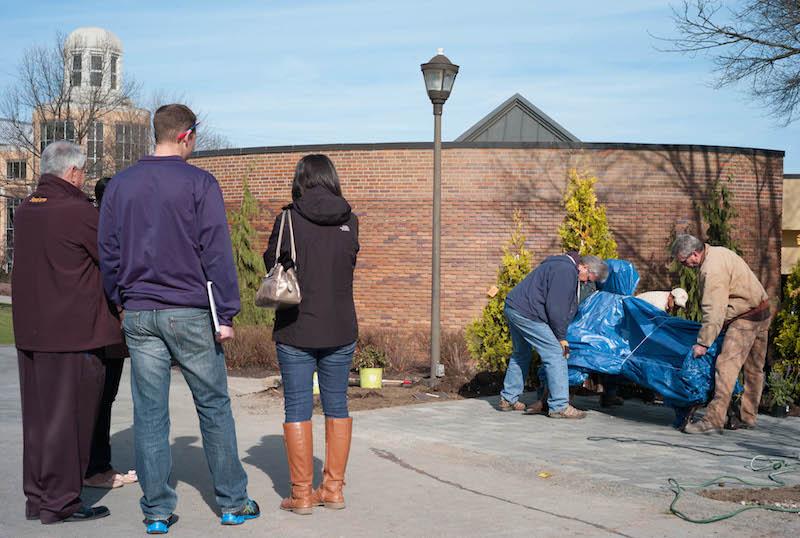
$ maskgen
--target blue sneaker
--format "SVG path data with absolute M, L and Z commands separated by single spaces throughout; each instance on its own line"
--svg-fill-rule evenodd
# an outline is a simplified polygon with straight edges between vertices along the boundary
M 260 517 L 260 509 L 257 503 L 253 499 L 248 499 L 244 506 L 235 512 L 228 513 L 224 513 L 221 518 L 221 525 L 241 525 L 246 521 Z
M 165 534 L 169 532 L 169 528 L 178 521 L 178 516 L 175 514 L 171 514 L 166 520 L 160 519 L 156 520 L 146 519 L 142 522 L 146 525 L 146 534 Z

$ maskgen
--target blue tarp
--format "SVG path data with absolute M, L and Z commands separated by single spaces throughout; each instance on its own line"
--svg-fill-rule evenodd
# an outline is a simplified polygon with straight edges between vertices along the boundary
M 632 263 L 624 260 L 612 259 L 606 260 L 609 270 L 609 274 L 605 282 L 599 286 L 599 290 L 622 295 L 634 295 L 640 279 L 639 275 Z
M 721 346 L 722 335 L 709 349 L 705 357 L 692 358 L 691 351 L 701 324 L 668 315 L 646 302 L 631 296 L 635 289 L 639 279 L 634 267 L 628 262 L 620 260 L 609 260 L 611 274 L 602 289 L 588 298 L 580 305 L 578 313 L 568 329 L 570 384 L 580 384 L 590 372 L 621 376 L 641 386 L 654 390 L 663 396 L 666 403 L 675 407 L 687 407 L 694 404 L 707 402 L 713 391 L 714 361 Z

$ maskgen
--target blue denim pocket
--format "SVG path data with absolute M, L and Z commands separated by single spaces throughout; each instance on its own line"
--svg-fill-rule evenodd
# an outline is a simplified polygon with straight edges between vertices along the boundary
M 215 349 L 216 343 L 214 337 L 211 316 L 209 311 L 200 309 L 181 309 L 167 313 L 167 318 L 170 338 L 184 357 L 204 354 Z

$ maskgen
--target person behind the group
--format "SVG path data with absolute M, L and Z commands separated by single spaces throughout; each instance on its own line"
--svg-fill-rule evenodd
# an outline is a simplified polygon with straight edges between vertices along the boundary
M 701 295 L 702 318 L 700 331 L 692 351 L 694 357 L 703 356 L 725 327 L 726 332 L 721 350 L 716 360 L 714 397 L 708 405 L 703 420 L 685 425 L 684 432 L 692 434 L 716 431 L 721 433 L 725 423 L 733 389 L 740 371 L 744 371 L 744 391 L 741 401 L 741 428 L 755 428 L 764 381 L 764 368 L 768 339 L 768 331 L 771 317 L 768 296 L 763 286 L 744 260 L 734 252 L 721 246 L 711 246 L 688 234 L 679 234 L 672 245 L 672 256 L 685 267 L 699 268 L 698 282 Z
M 134 408 L 134 433 L 137 470 L 143 494 L 140 502 L 148 532 L 165 532 L 174 521 L 177 496 L 169 481 L 172 465 L 169 437 L 169 410 L 170 360 L 176 360 L 192 393 L 199 418 L 204 447 L 224 525 L 237 525 L 260 515 L 259 507 L 247 494 L 247 477 L 239 459 L 234 421 L 228 393 L 225 360 L 220 342 L 234 338 L 232 322 L 240 307 L 237 278 L 221 189 L 213 175 L 186 162 L 196 143 L 197 125 L 196 115 L 183 104 L 162 105 L 154 114 L 155 153 L 117 174 L 107 186 L 100 211 L 99 243 L 104 283 L 109 297 L 122 312 L 125 337 L 131 356 L 131 385 Z M 205 281 L 212 281 L 220 329 L 215 338 Z
M 286 207 L 290 213 L 296 247 L 296 267 L 303 299 L 297 307 L 277 310 L 273 334 L 283 382 L 285 402 L 284 438 L 292 486 L 290 496 L 282 501 L 280 508 L 300 514 L 310 514 L 314 505 L 337 509 L 345 507 L 342 490 L 351 441 L 352 419 L 348 414 L 347 397 L 348 378 L 358 333 L 353 294 L 353 274 L 359 249 L 358 234 L 358 219 L 343 196 L 337 172 L 331 160 L 325 155 L 307 155 L 297 163 L 291 193 L 293 202 Z M 318 489 L 312 490 L 313 474 L 312 413 L 313 405 L 312 380 L 317 369 L 326 431 L 326 454 L 322 483 Z M 275 264 L 281 215 L 277 215 L 263 260 L 268 270 Z M 288 267 L 291 262 L 288 221 L 277 258 Z
M 677 312 L 678 308 L 685 308 L 688 300 L 688 292 L 682 288 L 676 288 L 669 291 L 653 291 L 641 293 L 635 296 L 640 299 L 665 312 L 673 315 Z
M 509 360 L 500 401 L 500 410 L 525 410 L 525 405 L 519 401 L 531 363 L 532 349 L 537 351 L 541 359 L 548 392 L 547 400 L 548 416 L 555 418 L 580 419 L 585 417 L 585 413 L 569 405 L 569 396 L 567 359 L 569 350 L 566 338 L 567 327 L 577 312 L 581 282 L 603 282 L 608 277 L 608 265 L 597 256 L 580 256 L 575 252 L 549 257 L 508 293 L 504 310 L 509 326 L 513 349 Z
M 110 489 L 137 482 L 135 471 L 129 471 L 123 474 L 114 469 L 111 464 L 110 426 L 111 408 L 118 392 L 120 382 L 123 369 L 123 359 L 128 356 L 127 349 L 123 342 L 112 346 L 107 346 L 103 349 L 102 358 L 105 371 L 105 381 L 91 444 L 90 457 L 84 480 L 84 486 Z M 95 198 L 95 205 L 99 208 L 102 202 L 103 193 L 111 177 L 103 177 L 97 181 L 94 188 Z
M 84 183 L 86 156 L 78 145 L 59 140 L 47 146 L 41 155 L 40 168 L 42 174 L 35 192 L 23 201 L 15 213 L 14 269 L 12 273 L 13 303 L 13 325 L 19 365 L 23 427 L 23 489 L 27 499 L 25 512 L 28 519 L 39 519 L 43 524 L 94 519 L 110 515 L 105 506 L 85 507 L 80 497 L 83 478 L 88 466 L 92 435 L 105 376 L 99 349 L 122 341 L 119 321 L 113 316 L 104 294 L 98 260 L 97 237 L 98 213 L 81 189 Z

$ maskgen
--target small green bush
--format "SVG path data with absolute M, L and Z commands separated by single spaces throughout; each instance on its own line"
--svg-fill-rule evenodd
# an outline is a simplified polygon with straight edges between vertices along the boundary
M 532 253 L 525 248 L 525 237 L 522 231 L 522 217 L 519 211 L 514 211 L 514 228 L 509 242 L 503 246 L 503 255 L 501 265 L 498 271 L 496 283 L 497 292 L 489 300 L 482 312 L 482 316 L 471 323 L 466 330 L 467 348 L 476 361 L 479 370 L 498 372 L 505 370 L 513 349 L 508 326 L 503 311 L 507 294 L 530 273 L 532 265 Z
M 795 389 L 795 385 L 791 379 L 787 377 L 781 372 L 772 370 L 768 379 L 769 395 L 768 401 L 773 405 L 781 407 L 789 404 L 793 402 L 793 393 Z
M 593 188 L 598 179 L 589 173 L 580 173 L 574 169 L 570 169 L 568 175 L 568 187 L 563 201 L 566 213 L 563 222 L 558 231 L 564 251 L 576 251 L 583 255 L 595 255 L 602 259 L 617 258 L 617 244 L 609 227 L 605 207 L 597 204 L 597 197 Z
M 237 272 L 241 305 L 240 313 L 236 316 L 235 321 L 236 326 L 246 326 L 262 324 L 271 326 L 274 319 L 274 310 L 256 307 L 254 301 L 256 293 L 263 277 L 266 273 L 261 255 L 255 251 L 256 232 L 252 222 L 259 218 L 259 210 L 257 202 L 251 192 L 246 177 L 242 182 L 243 194 L 242 201 L 238 210 L 228 212 L 228 218 L 230 225 L 230 235 Z
M 368 345 L 357 350 L 354 356 L 353 364 L 353 368 L 357 369 L 368 368 L 385 368 L 389 363 L 387 355 L 385 351 L 374 346 Z
M 776 354 L 776 360 L 772 367 L 773 371 L 784 377 L 789 385 L 790 396 L 795 402 L 800 402 L 800 261 L 793 268 L 787 279 L 783 295 L 783 302 L 773 325 L 774 343 Z

